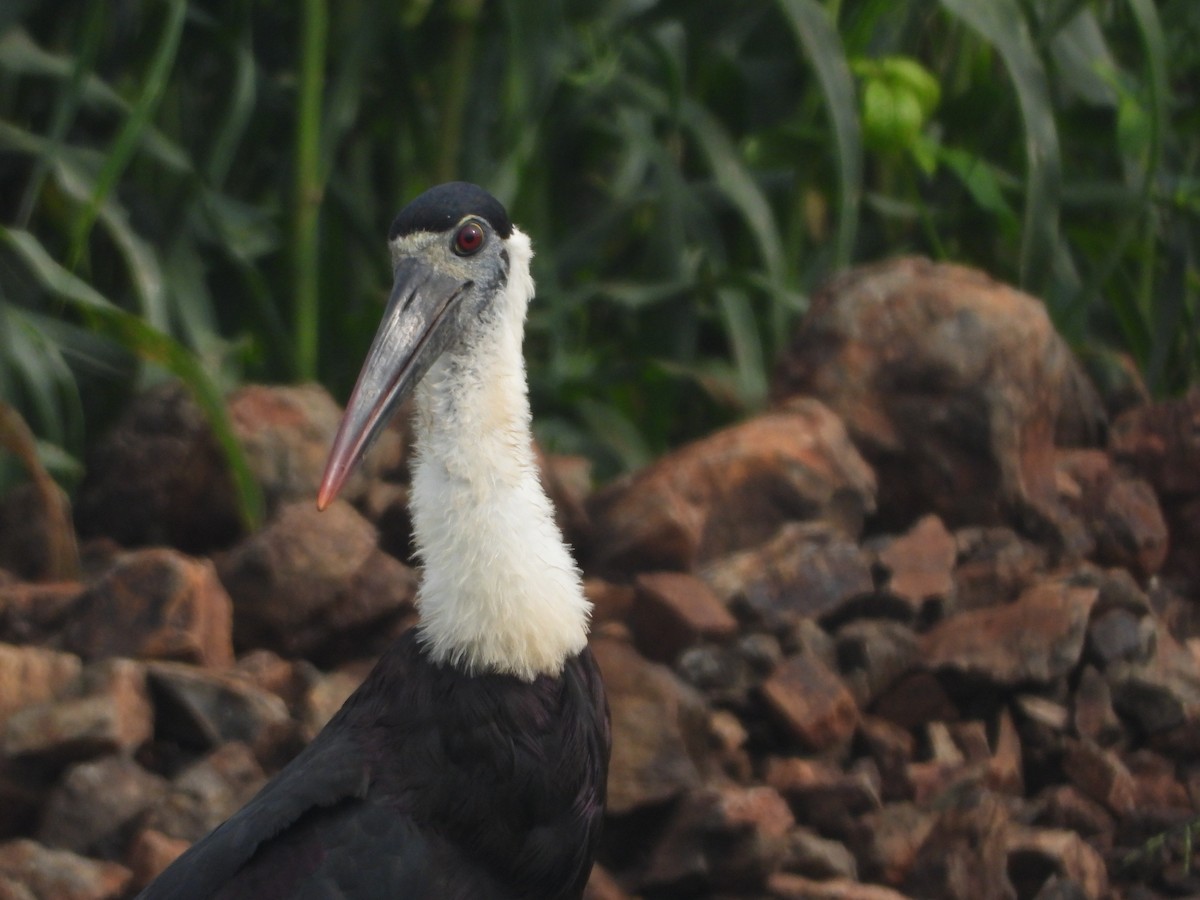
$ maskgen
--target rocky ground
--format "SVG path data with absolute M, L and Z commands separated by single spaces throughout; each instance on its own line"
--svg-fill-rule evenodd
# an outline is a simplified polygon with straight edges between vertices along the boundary
M 593 639 L 611 697 L 614 739 L 607 831 L 590 898 L 652 898 L 1150 898 L 1200 895 L 1192 836 L 1200 838 L 1200 395 L 1154 404 L 1118 366 L 1097 391 L 1032 299 L 968 270 L 901 259 L 846 274 L 819 292 L 776 373 L 770 411 L 682 448 L 643 470 L 593 492 L 583 460 L 545 457 L 543 471 L 597 607 Z M 93 900 L 131 896 L 180 851 L 239 807 L 318 730 L 369 669 L 372 655 L 412 622 L 415 584 L 405 500 L 408 437 L 401 424 L 386 435 L 342 502 L 317 515 L 314 489 L 340 410 L 319 388 L 243 388 L 229 400 L 237 431 L 269 503 L 269 522 L 259 533 L 243 534 L 221 456 L 199 413 L 179 388 L 166 386 L 141 397 L 91 459 L 74 511 L 80 553 L 47 508 L 44 485 L 10 492 L 0 508 L 0 899 Z

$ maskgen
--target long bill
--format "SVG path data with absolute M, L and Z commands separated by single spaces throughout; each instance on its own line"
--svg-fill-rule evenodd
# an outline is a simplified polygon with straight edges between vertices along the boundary
M 356 465 L 397 408 L 454 338 L 453 306 L 467 284 L 437 271 L 418 257 L 401 258 L 396 268 L 394 285 L 383 317 L 349 400 L 335 438 L 318 492 L 317 507 L 322 511 L 334 500 Z

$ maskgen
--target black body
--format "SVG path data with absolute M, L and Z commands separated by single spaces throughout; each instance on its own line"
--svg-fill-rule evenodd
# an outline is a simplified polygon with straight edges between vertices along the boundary
M 560 677 L 539 676 L 532 684 L 507 675 L 469 674 L 428 660 L 412 630 L 382 657 L 368 678 L 317 737 L 244 808 L 184 854 L 141 895 L 142 900 L 273 900 L 277 898 L 491 900 L 580 898 L 588 877 L 603 812 L 610 741 L 607 707 L 598 671 L 589 649 L 568 660 Z

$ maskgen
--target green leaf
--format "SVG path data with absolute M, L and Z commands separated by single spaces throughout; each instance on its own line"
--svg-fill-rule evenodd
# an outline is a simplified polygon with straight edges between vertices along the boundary
M 30 232 L 0 227 L 0 238 L 17 256 L 48 292 L 63 299 L 89 320 L 94 330 L 102 332 L 143 359 L 161 366 L 178 377 L 187 385 L 206 414 L 229 465 L 244 522 L 251 529 L 262 522 L 263 502 L 260 488 L 250 471 L 243 452 L 233 432 L 222 395 L 190 352 L 171 338 L 155 330 L 142 320 L 112 303 L 92 287 L 58 264 Z

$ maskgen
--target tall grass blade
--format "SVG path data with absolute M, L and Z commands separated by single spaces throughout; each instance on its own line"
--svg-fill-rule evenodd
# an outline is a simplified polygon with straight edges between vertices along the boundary
M 306 381 L 315 379 L 317 366 L 319 325 L 319 217 L 324 186 L 321 171 L 321 124 L 328 23 L 328 13 L 325 0 L 304 0 L 302 8 L 301 64 L 296 129 L 296 166 L 292 252 L 294 306 L 295 377 Z
M 840 182 L 838 212 L 833 257 L 834 266 L 841 269 L 849 264 L 853 255 L 863 188 L 863 164 L 862 141 L 854 83 L 841 40 L 825 8 L 815 0 L 777 0 L 816 72 L 832 127 L 837 152 L 836 159 Z
M 166 87 L 170 72 L 174 64 L 187 12 L 187 0 L 166 0 L 167 14 L 150 66 L 145 76 L 142 91 L 111 147 L 89 203 L 73 223 L 69 256 L 70 268 L 74 269 L 83 257 L 88 236 L 105 200 L 122 176 L 158 106 Z
M 0 240 L 10 248 L 47 292 L 61 298 L 88 320 L 93 330 L 110 338 L 148 362 L 156 363 L 181 379 L 190 389 L 206 415 L 229 464 L 242 518 L 247 527 L 253 529 L 263 521 L 263 500 L 260 488 L 250 471 L 229 420 L 223 396 L 193 355 L 170 337 L 155 330 L 141 319 L 117 306 L 53 259 L 36 237 L 29 232 L 0 226 Z
M 1015 88 L 1025 128 L 1027 164 L 1024 223 L 1020 254 L 1020 280 L 1023 287 L 1044 295 L 1051 286 L 1055 251 L 1060 239 L 1060 194 L 1062 178 L 1058 131 L 1045 69 L 1033 43 L 1025 16 L 1017 0 L 940 0 L 945 9 L 965 23 L 999 52 Z

